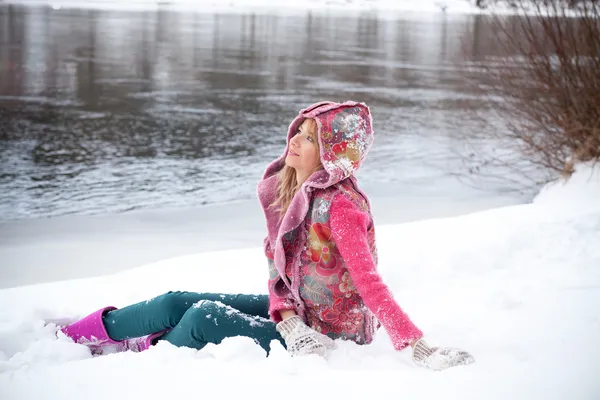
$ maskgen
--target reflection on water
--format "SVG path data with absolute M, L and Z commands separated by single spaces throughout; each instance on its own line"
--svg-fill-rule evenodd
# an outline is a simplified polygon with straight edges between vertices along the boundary
M 451 155 L 454 143 L 450 133 L 473 124 L 462 102 L 471 95 L 454 63 L 465 42 L 472 61 L 492 52 L 479 16 L 426 16 L 423 20 L 381 19 L 363 12 L 355 16 L 302 13 L 296 16 L 182 13 L 166 11 L 131 12 L 99 10 L 53 10 L 47 7 L 0 6 L 0 219 L 114 211 L 145 207 L 189 205 L 250 198 L 266 163 L 281 153 L 287 125 L 302 106 L 323 99 L 342 100 L 351 98 L 367 102 L 373 110 L 377 141 L 361 174 L 364 182 L 386 184 L 387 190 L 431 192 L 437 182 L 442 191 L 454 182 L 449 172 L 459 164 Z

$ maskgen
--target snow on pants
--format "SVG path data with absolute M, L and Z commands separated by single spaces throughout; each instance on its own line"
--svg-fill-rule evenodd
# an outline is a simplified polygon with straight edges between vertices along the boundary
M 174 345 L 201 349 L 208 343 L 218 344 L 227 337 L 244 336 L 251 338 L 269 353 L 271 340 L 279 340 L 285 348 L 285 343 L 275 328 L 275 324 L 268 318 L 268 295 L 220 294 L 184 292 L 168 292 L 152 299 L 109 312 L 103 316 L 103 321 L 110 338 L 118 341 L 147 335 L 168 330 L 159 340 L 166 340 Z

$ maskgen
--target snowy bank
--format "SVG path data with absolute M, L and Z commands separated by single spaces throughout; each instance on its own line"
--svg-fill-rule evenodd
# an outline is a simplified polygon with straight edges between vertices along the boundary
M 183 255 L 255 247 L 264 237 L 264 219 L 256 198 L 249 200 L 195 207 L 168 208 L 152 210 L 138 210 L 120 214 L 76 215 L 0 222 L 0 289 L 57 281 L 87 278 L 112 274 L 161 260 Z M 374 217 L 381 224 L 395 224 L 431 218 L 449 217 L 502 206 L 517 204 L 523 201 L 516 197 L 454 192 L 446 196 L 431 195 L 417 196 L 406 193 L 400 197 L 391 193 L 382 193 L 381 185 L 363 185 L 371 197 Z M 445 188 L 449 194 L 452 188 Z
M 413 367 L 408 351 L 395 353 L 383 329 L 370 347 L 343 342 L 328 360 L 312 357 L 291 359 L 279 345 L 267 359 L 261 349 L 246 338 L 232 338 L 218 346 L 210 345 L 200 351 L 160 343 L 143 354 L 124 353 L 92 358 L 85 347 L 61 338 L 56 340 L 54 323 L 44 327 L 44 320 L 76 317 L 106 305 L 122 306 L 171 290 L 265 293 L 266 267 L 260 248 L 204 253 L 165 260 L 111 276 L 0 290 L 0 399 L 155 399 L 211 396 L 266 399 L 328 397 L 360 398 L 529 399 L 597 399 L 599 395 L 600 345 L 600 169 L 582 166 L 569 182 L 550 185 L 531 204 L 501 208 L 457 217 L 378 226 L 380 270 L 399 302 L 433 342 L 463 347 L 475 354 L 476 364 L 437 373 Z

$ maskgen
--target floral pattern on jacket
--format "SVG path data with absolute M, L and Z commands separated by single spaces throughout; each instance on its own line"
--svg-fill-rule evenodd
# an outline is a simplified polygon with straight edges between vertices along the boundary
M 333 338 L 340 338 L 352 340 L 358 343 L 370 343 L 378 323 L 372 312 L 365 307 L 364 302 L 353 284 L 351 276 L 336 246 L 329 224 L 329 210 L 335 195 L 343 195 L 366 213 L 370 213 L 368 202 L 352 189 L 350 181 L 345 181 L 328 189 L 315 191 L 312 205 L 304 222 L 295 230 L 284 235 L 283 241 L 286 252 L 286 277 L 291 281 L 295 275 L 301 280 L 297 284 L 305 312 L 304 318 L 312 328 Z M 273 294 L 277 293 L 276 287 L 279 276 L 270 259 L 270 280 L 269 284 Z M 372 224 L 369 233 L 369 243 L 373 258 L 377 260 L 375 242 L 374 228 Z M 293 300 L 283 296 L 283 300 L 293 304 Z M 303 244 L 300 238 L 305 238 Z M 298 274 L 293 270 L 297 268 Z

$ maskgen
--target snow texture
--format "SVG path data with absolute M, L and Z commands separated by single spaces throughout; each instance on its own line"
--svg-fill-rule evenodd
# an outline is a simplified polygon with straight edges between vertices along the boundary
M 56 323 L 63 323 L 107 305 L 122 306 L 172 290 L 259 293 L 266 292 L 267 267 L 259 242 L 255 248 L 203 253 L 168 259 L 110 276 L 19 287 L 0 291 L 0 399 L 154 399 L 204 397 L 218 392 L 221 398 L 267 399 L 324 398 L 388 399 L 600 399 L 600 345 L 600 168 L 583 164 L 569 182 L 548 185 L 531 204 L 505 207 L 458 217 L 436 219 L 392 225 L 378 225 L 379 269 L 397 299 L 431 344 L 457 346 L 473 352 L 477 363 L 436 373 L 413 366 L 409 351 L 395 352 L 385 332 L 380 331 L 372 345 L 362 346 L 342 341 L 328 359 L 312 356 L 291 359 L 279 343 L 274 342 L 270 357 L 249 338 L 232 338 L 198 351 L 161 342 L 144 353 L 124 353 L 92 357 L 86 347 L 56 333 Z M 292 390 L 301 381 L 303 390 Z

